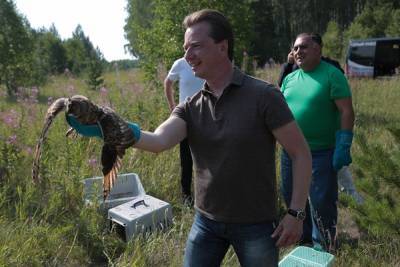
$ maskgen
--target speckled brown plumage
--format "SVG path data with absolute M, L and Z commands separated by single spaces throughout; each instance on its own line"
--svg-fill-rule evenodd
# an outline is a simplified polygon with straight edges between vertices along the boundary
M 103 197 L 106 199 L 117 178 L 117 174 L 121 166 L 122 159 L 127 148 L 133 145 L 136 141 L 134 134 L 126 122 L 122 119 L 109 107 L 99 107 L 84 96 L 76 95 L 69 98 L 60 98 L 53 102 L 48 109 L 46 115 L 44 125 L 35 150 L 32 172 L 33 181 L 37 183 L 39 180 L 39 166 L 41 155 L 41 148 L 47 136 L 48 131 L 56 115 L 65 109 L 67 115 L 72 115 L 82 124 L 89 125 L 94 124 L 98 124 L 102 132 L 104 142 L 101 155 L 101 162 L 103 167 L 102 171 L 104 176 L 103 183 Z M 67 136 L 73 132 L 72 128 L 67 131 Z

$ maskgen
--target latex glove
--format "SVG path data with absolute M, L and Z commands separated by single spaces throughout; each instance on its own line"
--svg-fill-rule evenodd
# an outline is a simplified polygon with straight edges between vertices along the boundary
M 98 124 L 88 125 L 81 124 L 76 118 L 70 115 L 67 115 L 66 118 L 67 122 L 70 126 L 76 130 L 76 132 L 84 136 L 89 137 L 96 137 L 103 138 L 102 132 L 101 129 Z M 140 139 L 141 133 L 141 131 L 139 125 L 135 123 L 129 122 L 127 122 L 127 123 L 129 127 L 133 131 L 136 141 L 136 142 Z
M 336 132 L 336 143 L 333 158 L 333 168 L 337 171 L 338 171 L 344 166 L 348 166 L 352 161 L 351 154 L 350 150 L 353 138 L 353 134 L 352 131 L 348 130 L 340 130 Z

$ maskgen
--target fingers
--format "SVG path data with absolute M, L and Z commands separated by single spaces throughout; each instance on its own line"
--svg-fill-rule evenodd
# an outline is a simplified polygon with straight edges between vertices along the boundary
M 278 247 L 286 247 L 296 243 L 301 238 L 302 230 L 302 221 L 297 220 L 297 219 L 285 216 L 271 236 L 273 238 L 279 237 L 276 243 L 277 248 Z
M 292 234 L 287 231 L 283 231 L 276 243 L 276 246 L 279 247 L 286 247 L 296 243 L 300 238 L 299 236 L 295 235 Z
M 294 62 L 294 55 L 293 50 L 288 54 L 287 61 L 288 63 L 293 64 Z
M 275 238 L 281 235 L 281 233 L 283 229 L 281 222 L 272 234 L 271 237 L 274 238 Z

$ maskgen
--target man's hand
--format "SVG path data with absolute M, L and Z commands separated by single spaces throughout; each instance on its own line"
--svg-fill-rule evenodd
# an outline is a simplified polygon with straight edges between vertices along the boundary
M 340 130 L 336 132 L 336 142 L 335 149 L 333 157 L 333 166 L 336 171 L 340 170 L 343 166 L 348 166 L 352 161 L 351 155 L 351 151 L 350 150 L 353 138 L 353 133 L 349 130 Z
M 297 219 L 291 215 L 287 214 L 282 220 L 271 236 L 272 238 L 276 238 L 279 237 L 276 243 L 277 248 L 278 247 L 286 247 L 295 243 L 300 240 L 302 234 L 303 228 L 303 221 Z
M 295 51 L 291 50 L 287 57 L 287 63 L 292 64 L 296 63 L 295 62 L 294 57 L 294 52 Z
M 70 115 L 66 115 L 66 120 L 67 122 L 77 133 L 86 137 L 96 137 L 103 138 L 103 135 L 99 125 L 95 124 L 91 125 L 85 125 L 80 123 L 74 116 Z
M 67 115 L 66 118 L 67 122 L 71 127 L 75 129 L 77 133 L 86 137 L 96 137 L 103 138 L 102 130 L 101 129 L 98 124 L 88 125 L 81 124 L 76 118 L 70 115 Z M 133 132 L 136 139 L 136 143 L 140 138 L 141 134 L 141 131 L 139 125 L 135 123 L 129 122 L 127 122 L 127 123 L 129 127 Z

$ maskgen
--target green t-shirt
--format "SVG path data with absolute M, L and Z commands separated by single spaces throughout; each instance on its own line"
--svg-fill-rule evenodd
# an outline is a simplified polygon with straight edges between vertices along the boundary
M 340 127 L 340 115 L 335 103 L 336 99 L 351 97 L 351 93 L 349 85 L 344 75 L 335 67 L 321 60 L 319 65 L 312 71 L 306 72 L 301 69 L 289 74 L 285 79 L 282 85 L 281 89 L 292 112 L 308 143 L 311 150 L 315 150 L 333 148 L 335 144 L 335 133 Z

